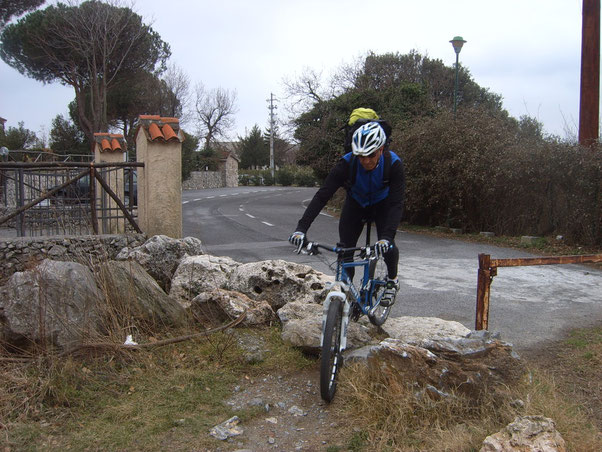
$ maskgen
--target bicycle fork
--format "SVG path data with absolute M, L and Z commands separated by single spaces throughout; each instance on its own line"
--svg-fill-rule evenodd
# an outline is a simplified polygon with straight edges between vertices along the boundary
M 340 350 L 337 352 L 342 352 L 346 349 L 347 335 L 347 331 L 349 320 L 350 304 L 346 296 L 343 292 L 333 290 L 328 293 L 323 305 L 323 312 L 321 333 L 320 342 L 320 347 L 323 347 L 324 335 L 324 330 L 325 326 L 330 303 L 333 298 L 341 298 L 343 305 L 343 310 L 341 322 L 342 324 L 340 330 Z

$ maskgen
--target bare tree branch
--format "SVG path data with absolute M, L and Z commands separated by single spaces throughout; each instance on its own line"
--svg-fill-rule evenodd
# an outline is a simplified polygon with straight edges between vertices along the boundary
M 226 137 L 235 124 L 234 116 L 238 110 L 236 104 L 237 96 L 236 91 L 230 91 L 223 88 L 218 88 L 207 91 L 202 83 L 198 83 L 195 88 L 196 99 L 195 102 L 196 118 L 199 134 L 203 139 L 205 143 L 203 148 L 208 149 L 215 140 Z

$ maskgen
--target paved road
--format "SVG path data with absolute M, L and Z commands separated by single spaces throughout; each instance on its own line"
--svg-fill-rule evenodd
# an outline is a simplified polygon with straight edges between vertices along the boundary
M 185 191 L 183 195 L 184 235 L 201 238 L 209 254 L 226 255 L 240 262 L 250 262 L 268 259 L 282 259 L 311 265 L 319 271 L 330 272 L 328 264 L 332 262 L 331 256 L 300 256 L 291 252 L 291 247 L 286 241 L 315 190 L 307 188 L 257 187 L 241 187 L 234 189 Z M 489 330 L 502 333 L 502 338 L 515 344 L 518 349 L 533 346 L 542 341 L 557 338 L 569 328 L 602 323 L 602 271 L 585 266 L 565 265 L 510 268 L 500 268 L 492 286 Z M 458 321 L 470 328 L 474 328 L 478 253 L 489 253 L 494 259 L 530 256 L 520 251 L 442 238 L 400 232 L 395 240 L 402 254 L 399 269 L 401 290 L 391 315 L 431 316 Z M 337 219 L 321 214 L 314 223 L 309 234 L 311 239 L 334 244 L 337 240 Z

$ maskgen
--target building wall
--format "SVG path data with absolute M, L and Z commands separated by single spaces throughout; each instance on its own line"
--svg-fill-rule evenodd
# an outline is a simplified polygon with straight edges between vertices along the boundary
M 193 171 L 188 179 L 182 183 L 182 190 L 193 190 L 213 188 L 232 187 L 238 187 L 238 161 L 230 156 L 222 164 L 221 162 L 219 171 Z

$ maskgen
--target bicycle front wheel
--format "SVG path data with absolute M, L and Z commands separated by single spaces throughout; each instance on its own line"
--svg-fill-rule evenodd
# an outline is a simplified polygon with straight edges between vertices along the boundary
M 367 315 L 371 323 L 376 326 L 382 326 L 390 314 L 391 306 L 385 307 L 378 304 L 381 297 L 385 289 L 385 284 L 378 284 L 373 287 L 372 296 L 372 306 L 377 306 Z M 387 269 L 384 259 L 380 258 L 370 262 L 369 272 L 370 279 L 374 280 L 387 281 Z
M 333 399 L 336 391 L 336 382 L 338 371 L 342 363 L 342 354 L 340 348 L 340 343 L 342 323 L 342 301 L 338 298 L 333 298 L 330 303 L 324 328 L 322 349 L 321 356 L 320 379 L 321 398 L 330 403 Z

